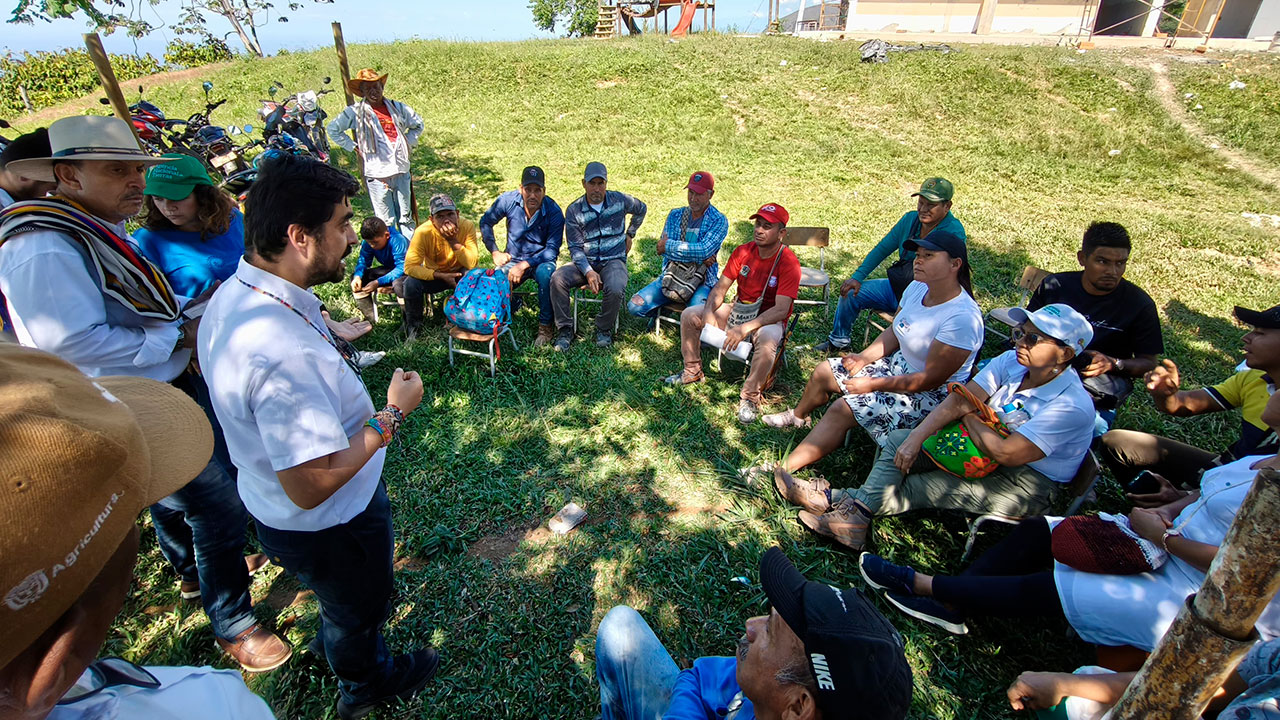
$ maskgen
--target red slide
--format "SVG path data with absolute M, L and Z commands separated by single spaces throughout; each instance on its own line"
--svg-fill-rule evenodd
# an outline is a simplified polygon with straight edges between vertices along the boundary
M 697 6 L 697 0 L 684 0 L 682 4 L 681 16 L 677 26 L 671 31 L 671 37 L 676 38 L 685 36 L 693 21 Z

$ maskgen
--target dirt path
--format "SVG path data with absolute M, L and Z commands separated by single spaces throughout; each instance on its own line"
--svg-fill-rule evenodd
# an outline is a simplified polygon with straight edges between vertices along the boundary
M 99 103 L 99 99 L 106 94 L 100 87 L 92 93 L 56 106 L 48 107 L 31 114 L 9 119 L 13 124 L 28 130 L 38 126 L 45 126 L 59 118 L 82 113 L 87 109 L 107 108 Z M 120 82 L 121 88 L 128 102 L 134 102 L 136 98 L 136 89 L 140 84 L 145 90 L 205 74 L 223 67 L 230 63 L 217 63 L 198 67 L 157 74 Z
M 1167 67 L 1161 61 L 1153 61 L 1146 67 L 1152 72 L 1158 99 L 1165 110 L 1192 137 L 1225 159 L 1230 166 L 1243 172 L 1266 184 L 1280 189 L 1280 171 L 1248 157 L 1237 151 L 1227 148 L 1223 142 L 1206 131 L 1188 114 L 1180 101 L 1180 96 L 1169 78 Z

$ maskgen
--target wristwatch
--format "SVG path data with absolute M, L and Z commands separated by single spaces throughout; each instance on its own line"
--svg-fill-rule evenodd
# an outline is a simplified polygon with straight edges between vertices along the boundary
M 178 325 L 178 337 L 174 347 L 175 352 L 183 348 L 186 337 L 186 333 L 183 325 Z
M 1124 360 L 1117 358 L 1114 363 L 1115 370 L 1119 373 L 1124 374 Z

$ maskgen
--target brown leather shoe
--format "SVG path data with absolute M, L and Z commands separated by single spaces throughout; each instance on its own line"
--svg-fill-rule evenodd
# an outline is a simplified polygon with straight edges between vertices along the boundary
M 284 664 L 292 656 L 292 649 L 285 641 L 259 624 L 255 624 L 231 641 L 217 638 L 217 643 L 220 648 L 238 662 L 246 672 L 255 673 L 270 671 Z
M 545 325 L 539 324 L 537 335 L 533 343 L 534 347 L 540 347 L 549 344 L 554 340 L 555 334 L 555 327 L 551 325 Z
M 856 552 L 860 552 L 864 545 L 871 518 L 871 512 L 865 506 L 849 497 L 845 497 L 835 504 L 830 511 L 820 515 L 802 510 L 798 515 L 798 521 L 810 531 L 830 539 Z
M 264 553 L 254 553 L 244 557 L 247 570 L 251 577 L 270 564 L 270 560 Z
M 826 512 L 831 508 L 830 497 L 830 485 L 828 481 L 821 479 L 810 481 L 798 479 L 786 471 L 779 464 L 774 471 L 774 486 L 783 499 L 792 504 L 801 506 L 810 512 L 819 515 Z

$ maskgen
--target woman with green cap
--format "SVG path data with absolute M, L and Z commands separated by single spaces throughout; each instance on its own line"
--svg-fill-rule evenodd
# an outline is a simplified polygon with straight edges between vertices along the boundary
M 243 216 L 231 197 L 214 185 L 201 162 L 192 156 L 172 154 L 163 156 L 175 161 L 154 166 L 148 173 L 144 192 L 145 202 L 140 228 L 134 235 L 146 256 L 163 271 L 176 294 L 195 298 L 216 283 L 233 275 L 244 250 Z

